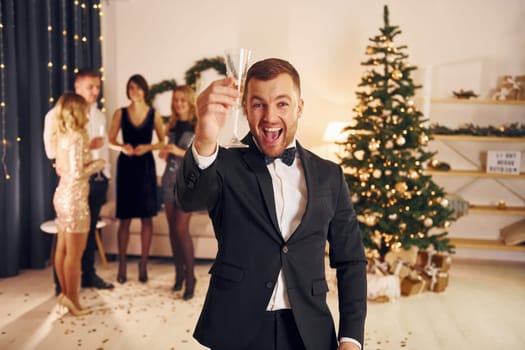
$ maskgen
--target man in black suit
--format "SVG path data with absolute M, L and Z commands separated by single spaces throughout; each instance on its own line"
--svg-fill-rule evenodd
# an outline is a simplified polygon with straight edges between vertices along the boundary
M 360 349 L 363 343 L 366 308 L 366 261 L 359 228 L 341 168 L 336 164 L 320 158 L 303 148 L 295 138 L 298 122 L 303 110 L 303 101 L 300 96 L 300 77 L 290 62 L 279 59 L 266 59 L 253 64 L 248 71 L 243 105 L 251 132 L 242 140 L 250 147 L 226 149 L 218 146 L 218 135 L 229 110 L 239 96 L 233 85 L 233 79 L 227 78 L 213 82 L 198 98 L 199 119 L 191 152 L 186 153 L 175 188 L 178 203 L 184 210 L 191 211 L 207 207 L 212 220 L 218 242 L 218 254 L 210 271 L 211 279 L 205 302 L 194 335 L 199 342 L 215 350 L 286 350 L 347 350 Z M 336 337 L 334 322 L 326 302 L 328 287 L 325 275 L 325 245 L 329 241 L 330 266 L 337 269 L 339 308 L 339 331 Z

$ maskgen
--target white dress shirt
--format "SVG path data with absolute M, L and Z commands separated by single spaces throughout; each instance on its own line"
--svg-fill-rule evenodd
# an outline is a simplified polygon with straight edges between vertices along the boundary
M 284 164 L 280 158 L 275 159 L 273 162 L 267 165 L 272 181 L 277 219 L 280 231 L 284 241 L 287 241 L 299 225 L 301 221 L 305 211 L 308 196 L 303 166 L 298 153 L 296 152 L 294 161 L 291 166 Z M 288 298 L 286 284 L 282 270 L 279 273 L 271 298 L 268 303 L 266 310 L 271 311 L 291 308 Z M 200 169 L 205 169 L 211 165 L 216 158 L 218 153 L 218 144 L 215 151 L 211 156 L 205 157 L 198 154 L 194 145 L 192 145 L 192 154 Z M 353 338 L 341 337 L 340 342 L 351 342 L 357 344 L 361 349 L 361 344 Z M 295 139 L 289 146 L 295 146 L 296 142 Z
M 97 108 L 96 103 L 91 105 L 88 117 L 89 119 L 87 126 L 88 135 L 91 139 L 95 137 L 103 137 L 104 141 L 102 147 L 91 151 L 93 160 L 102 159 L 105 161 L 103 172 L 108 179 L 111 178 L 111 165 L 109 159 L 109 153 L 108 140 L 106 126 L 106 116 Z M 45 115 L 43 137 L 45 152 L 48 159 L 56 159 L 56 143 L 54 139 L 56 135 L 56 127 L 55 108 L 53 108 Z

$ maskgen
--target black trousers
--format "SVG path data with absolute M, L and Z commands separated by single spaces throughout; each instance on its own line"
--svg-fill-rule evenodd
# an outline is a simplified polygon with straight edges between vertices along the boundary
M 262 327 L 254 339 L 246 349 L 247 350 L 306 350 L 296 325 L 292 311 L 289 308 L 284 310 L 281 310 L 266 312 L 265 318 Z M 227 349 L 222 349 L 212 348 L 212 350 L 229 350 Z
M 90 177 L 89 184 L 90 182 L 90 188 L 88 200 L 91 219 L 87 242 L 82 258 L 81 266 L 82 274 L 82 280 L 89 280 L 95 273 L 95 252 L 97 248 L 95 235 L 97 222 L 102 205 L 106 202 L 107 197 L 108 183 L 109 182 L 107 178 L 104 174 L 100 173 L 101 174 L 96 174 Z M 58 279 L 55 271 L 53 268 L 54 274 L 54 279 L 57 286 L 58 286 Z
M 101 174 L 91 176 L 90 181 L 89 204 L 91 220 L 90 224 L 90 228 L 86 245 L 82 258 L 82 262 L 81 266 L 82 272 L 82 279 L 87 280 L 95 274 L 95 251 L 97 250 L 95 234 L 96 232 L 96 226 L 102 205 L 107 201 L 108 180 L 104 174 L 100 173 Z

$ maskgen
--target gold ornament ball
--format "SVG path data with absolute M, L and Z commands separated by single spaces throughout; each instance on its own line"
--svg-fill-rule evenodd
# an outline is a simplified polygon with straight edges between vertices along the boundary
M 365 216 L 365 224 L 368 226 L 373 226 L 377 224 L 377 217 L 374 215 L 369 215 Z
M 382 171 L 378 169 L 375 169 L 372 174 L 374 178 L 379 179 L 381 177 L 382 173 Z
M 419 136 L 418 140 L 420 145 L 427 145 L 429 140 L 428 134 L 427 136 L 425 133 L 421 133 Z
M 385 144 L 385 148 L 388 149 L 392 149 L 394 145 L 392 140 L 388 140 Z
M 433 220 L 430 218 L 426 218 L 423 223 L 424 223 L 425 227 L 431 227 L 433 223 Z
M 389 214 L 388 219 L 389 217 L 389 220 L 393 221 L 397 220 L 398 216 L 396 213 L 392 213 L 394 214 Z
M 396 191 L 402 194 L 406 192 L 408 189 L 408 185 L 404 182 L 398 182 L 395 186 Z
M 354 157 L 359 160 L 362 161 L 364 158 L 364 154 L 366 153 L 362 150 L 359 150 L 354 152 Z
M 370 151 L 374 151 L 378 150 L 380 146 L 380 142 L 375 139 L 372 139 L 369 144 L 368 147 Z
M 396 140 L 396 144 L 400 146 L 402 146 L 406 143 L 406 139 L 402 136 L 399 136 Z
M 419 178 L 419 174 L 415 169 L 414 171 L 413 169 L 409 171 L 408 177 L 412 179 L 417 179 Z
M 449 201 L 446 199 L 442 199 L 440 203 L 442 206 L 446 208 L 447 206 L 448 208 Z
M 396 125 L 399 123 L 399 116 L 395 115 L 393 116 L 392 117 L 392 122 L 395 126 Z
M 402 72 L 398 69 L 395 69 L 392 73 L 392 77 L 394 80 L 398 80 L 402 78 L 403 76 Z
M 359 175 L 359 179 L 364 182 L 368 181 L 368 180 L 370 176 L 370 174 L 368 172 L 364 172 Z

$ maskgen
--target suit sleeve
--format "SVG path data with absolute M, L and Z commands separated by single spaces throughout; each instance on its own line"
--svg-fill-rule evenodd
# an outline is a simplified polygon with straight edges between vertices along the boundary
M 175 198 L 177 203 L 183 210 L 188 212 L 211 208 L 217 200 L 219 185 L 220 181 L 217 172 L 217 159 L 205 169 L 200 169 L 194 157 L 193 152 L 186 152 L 181 165 L 178 170 L 177 178 L 174 190 Z
M 340 317 L 338 338 L 346 337 L 355 339 L 363 345 L 364 337 L 364 327 L 367 305 L 366 261 L 361 234 L 356 216 L 350 198 L 349 191 L 342 172 L 339 167 L 339 187 L 336 211 L 329 228 L 328 239 L 330 243 L 330 266 L 337 269 L 337 281 Z

